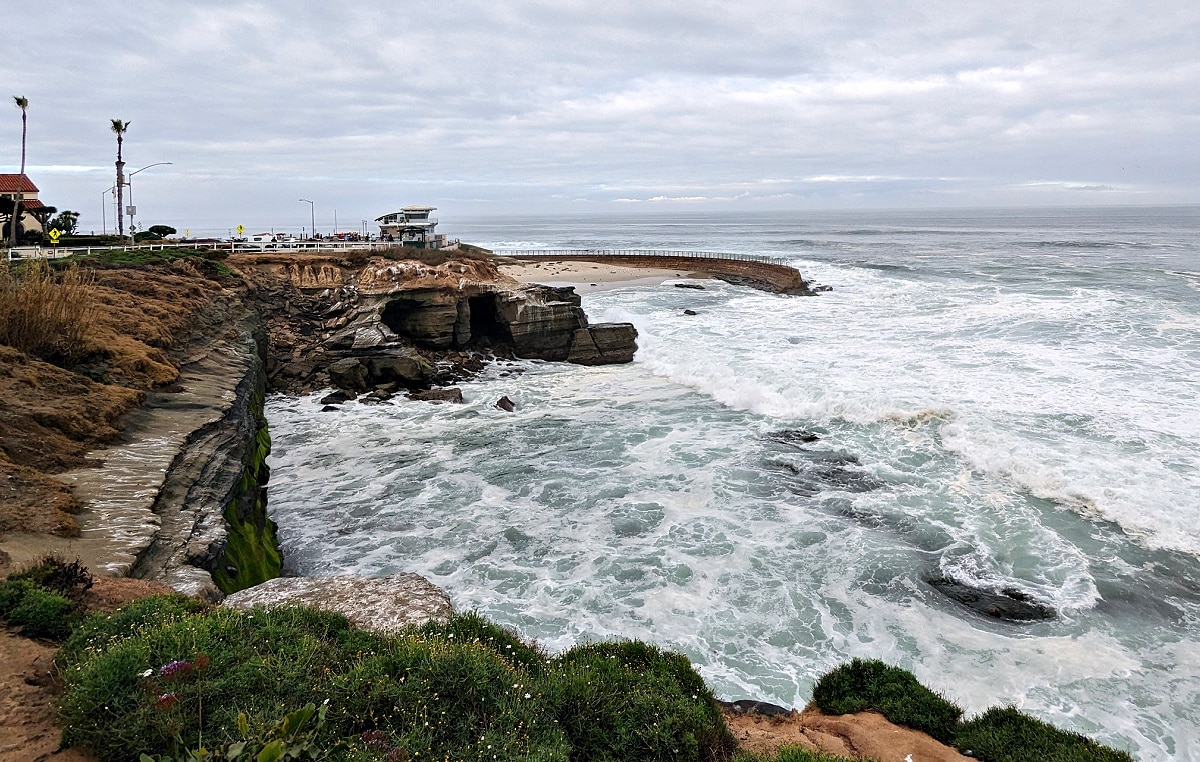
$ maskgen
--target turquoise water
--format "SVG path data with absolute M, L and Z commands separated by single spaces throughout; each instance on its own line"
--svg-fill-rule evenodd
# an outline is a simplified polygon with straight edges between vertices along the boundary
M 274 445 L 271 502 L 292 571 L 303 574 L 420 572 L 448 590 L 460 610 L 474 608 L 555 650 L 585 639 L 640 637 L 686 652 L 721 696 L 803 705 L 818 675 L 852 656 L 877 657 L 905 667 L 973 712 L 1004 702 L 1151 759 L 1200 757 L 1200 465 L 1200 208 L 1114 210 L 865 212 L 443 221 L 452 235 L 487 246 L 686 248 L 781 255 L 833 291 L 814 298 L 780 297 L 709 281 L 702 291 L 660 287 L 617 289 L 584 297 L 592 320 L 632 320 L 640 331 L 638 356 L 630 366 L 588 368 L 533 362 L 497 365 L 462 388 L 468 404 L 443 407 L 406 401 L 321 414 L 315 398 L 269 402 Z M 983 619 L 943 596 L 925 581 L 938 574 L 990 590 L 1014 588 L 1055 608 L 1054 620 L 1020 625 Z M 505 393 L 519 404 L 515 415 L 491 407 Z M 818 435 L 809 443 L 779 433 L 793 429 Z

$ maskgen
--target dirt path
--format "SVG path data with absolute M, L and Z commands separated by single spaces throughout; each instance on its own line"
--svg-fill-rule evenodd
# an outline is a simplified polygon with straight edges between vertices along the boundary
M 970 759 L 924 733 L 890 723 L 880 714 L 869 712 L 838 716 L 827 716 L 811 705 L 803 711 L 775 718 L 758 715 L 726 712 L 727 724 L 742 748 L 756 752 L 770 752 L 784 745 L 800 746 L 809 750 L 856 759 L 868 759 L 880 762 L 966 762 Z
M 61 685 L 54 676 L 53 661 L 57 645 L 25 638 L 0 627 L 0 762 L 40 762 L 45 759 L 63 762 L 95 762 L 95 757 L 76 749 L 59 750 L 61 731 L 55 720 L 54 703 L 61 690 Z M 148 595 L 171 591 L 163 586 L 128 578 L 98 577 L 83 602 L 88 611 L 110 611 L 123 604 Z M 10 571 L 0 563 L 0 577 Z

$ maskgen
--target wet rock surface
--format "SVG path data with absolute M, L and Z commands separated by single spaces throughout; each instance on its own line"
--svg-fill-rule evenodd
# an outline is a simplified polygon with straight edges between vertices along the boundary
M 926 577 L 926 583 L 950 599 L 988 618 L 1012 622 L 1029 622 L 1053 619 L 1057 616 L 1056 608 L 1012 586 L 994 590 L 972 586 L 940 574 L 934 574 Z
M 769 463 L 790 475 L 789 486 L 797 495 L 814 496 L 825 491 L 838 491 L 856 493 L 872 491 L 883 487 L 884 483 L 864 470 L 855 456 L 837 451 L 810 449 L 801 449 L 796 452 L 770 459 Z
M 408 399 L 438 403 L 453 403 L 460 404 L 464 402 L 463 394 L 460 388 L 456 387 L 434 389 L 410 393 L 406 395 Z

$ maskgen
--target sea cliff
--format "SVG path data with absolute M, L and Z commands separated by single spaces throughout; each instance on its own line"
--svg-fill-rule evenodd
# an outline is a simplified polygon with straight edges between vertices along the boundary
M 0 551 L 19 566 L 48 551 L 76 557 L 100 573 L 139 577 L 214 600 L 278 576 L 282 562 L 274 524 L 267 512 L 270 436 L 262 405 L 268 392 L 303 393 L 335 386 L 344 400 L 367 394 L 378 403 L 399 392 L 417 393 L 470 376 L 492 355 L 594 364 L 631 361 L 637 332 L 628 324 L 591 325 L 572 289 L 524 285 L 500 274 L 487 256 L 396 250 L 386 257 L 305 255 L 234 255 L 221 264 L 185 255 L 153 263 L 98 262 L 97 299 L 119 308 L 119 316 L 101 315 L 89 357 L 77 361 L 78 384 L 55 386 L 62 408 L 79 409 L 82 423 L 40 414 L 46 400 L 25 392 L 45 380 L 73 374 L 57 366 L 21 356 L 20 373 L 7 372 L 13 392 L 4 397 L 27 413 L 8 422 L 41 421 L 72 443 L 71 457 L 49 458 L 6 433 L 3 465 L 9 485 L 36 478 L 42 492 L 65 506 L 55 536 L 19 517 L 1 517 Z M 108 421 L 103 437 L 87 415 Z

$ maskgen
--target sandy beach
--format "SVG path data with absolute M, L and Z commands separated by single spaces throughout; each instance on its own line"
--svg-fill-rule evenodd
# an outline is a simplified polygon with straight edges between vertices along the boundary
M 587 261 L 563 260 L 514 260 L 499 264 L 502 273 L 522 283 L 535 283 L 554 286 L 574 286 L 579 295 L 632 286 L 649 286 L 661 284 L 669 280 L 695 278 L 708 278 L 706 274 L 690 270 L 634 267 Z

